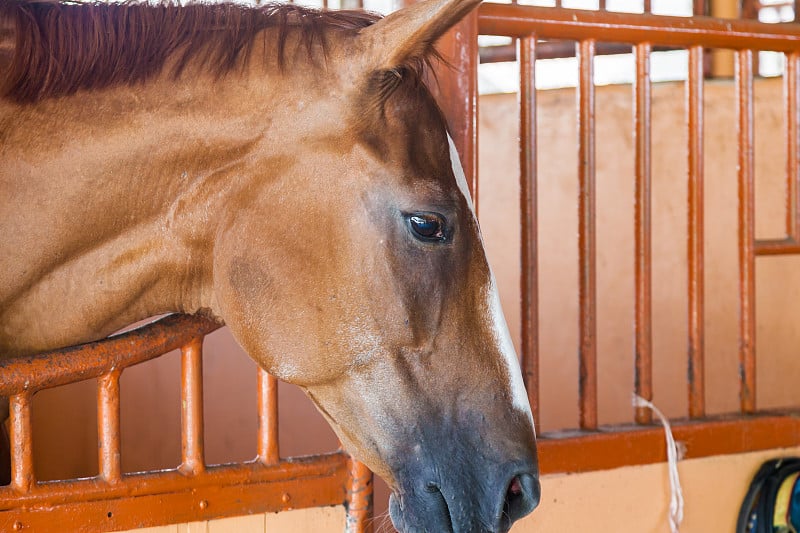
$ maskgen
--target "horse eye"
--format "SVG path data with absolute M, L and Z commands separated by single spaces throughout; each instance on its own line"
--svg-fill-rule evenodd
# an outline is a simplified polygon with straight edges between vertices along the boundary
M 414 236 L 423 241 L 430 242 L 439 242 L 446 241 L 447 237 L 445 231 L 445 220 L 443 216 L 435 213 L 416 213 L 407 216 L 408 222 Z

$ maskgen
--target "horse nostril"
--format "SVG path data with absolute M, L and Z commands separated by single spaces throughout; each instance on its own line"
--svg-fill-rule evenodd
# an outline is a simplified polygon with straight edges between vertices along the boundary
M 540 496 L 540 487 L 537 479 L 530 474 L 525 473 L 513 477 L 507 486 L 502 512 L 501 520 L 505 529 L 509 528 L 513 522 L 529 514 L 538 505 Z

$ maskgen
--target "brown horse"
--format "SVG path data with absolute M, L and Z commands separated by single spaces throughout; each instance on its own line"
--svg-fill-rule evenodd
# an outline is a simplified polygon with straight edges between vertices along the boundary
M 428 0 L 384 18 L 353 12 L 319 12 L 292 6 L 85 4 L 4 0 L 0 7 L 0 230 L 0 354 L 10 357 L 96 339 L 134 321 L 165 312 L 207 313 L 225 322 L 248 354 L 267 371 L 304 389 L 331 423 L 347 449 L 384 478 L 393 489 L 391 516 L 400 531 L 502 532 L 535 507 L 539 498 L 537 462 L 531 414 L 459 161 L 440 111 L 421 79 L 433 42 L 477 4 L 477 0 Z

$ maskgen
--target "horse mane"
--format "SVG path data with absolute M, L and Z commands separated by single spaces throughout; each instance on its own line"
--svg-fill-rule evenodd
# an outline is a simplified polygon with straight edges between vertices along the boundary
M 0 96 L 22 103 L 29 103 L 52 97 L 70 95 L 80 90 L 101 89 L 116 85 L 141 83 L 161 73 L 168 59 L 175 58 L 171 74 L 178 78 L 190 61 L 195 61 L 215 75 L 221 76 L 246 63 L 256 44 L 256 38 L 263 29 L 277 29 L 277 39 L 274 45 L 279 65 L 283 68 L 287 39 L 291 32 L 296 32 L 310 59 L 320 47 L 325 54 L 329 32 L 355 33 L 378 20 L 381 16 L 359 11 L 322 11 L 289 4 L 267 4 L 260 6 L 246 6 L 229 3 L 178 5 L 172 1 L 144 4 L 130 2 L 106 4 L 92 1 L 1 0 L 0 5 L 0 29 L 11 27 L 14 38 L 9 62 L 0 62 L 0 69 L 6 70 L 5 81 L 0 83 Z

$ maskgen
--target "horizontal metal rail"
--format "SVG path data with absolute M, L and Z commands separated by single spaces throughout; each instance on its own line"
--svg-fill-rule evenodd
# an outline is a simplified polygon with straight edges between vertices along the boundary
M 480 63 L 512 62 L 517 60 L 517 44 L 506 44 L 480 47 L 479 51 Z M 575 57 L 575 47 L 573 42 L 556 40 L 537 43 L 537 59 L 551 59 Z M 595 52 L 595 56 L 628 54 L 632 51 L 631 44 L 619 43 L 597 43 Z M 669 46 L 655 46 L 652 51 L 657 52 L 677 50 L 681 47 Z
M 85 501 L 113 500 L 122 497 L 136 497 L 150 495 L 162 495 L 172 492 L 199 490 L 204 488 L 275 482 L 294 477 L 305 479 L 333 476 L 343 480 L 346 476 L 347 456 L 337 451 L 326 455 L 305 457 L 283 462 L 277 465 L 268 466 L 256 461 L 232 465 L 209 466 L 204 473 L 193 475 L 177 469 L 125 474 L 118 483 L 108 483 L 105 479 L 95 478 L 40 482 L 27 491 L 20 491 L 11 486 L 0 487 L 0 513 L 23 506 L 32 508 L 48 505 L 61 505 Z M 271 502 L 270 509 L 279 510 L 296 506 L 282 503 L 279 499 Z M 342 495 L 324 505 L 343 504 L 345 491 L 340 491 Z
M 589 39 L 615 43 L 646 43 L 684 47 L 699 46 L 710 48 L 750 49 L 790 52 L 800 49 L 800 26 L 765 24 L 756 21 L 719 19 L 704 17 L 679 17 L 549 8 L 508 4 L 485 3 L 480 6 L 478 16 L 479 34 L 515 37 L 525 37 L 535 33 L 540 38 L 571 40 L 580 41 Z
M 150 360 L 170 351 L 180 348 L 196 337 L 203 336 L 221 327 L 220 323 L 203 316 L 169 315 L 151 324 L 99 341 L 71 347 L 61 350 L 0 361 L 0 396 L 10 396 L 22 392 L 33 393 L 40 390 L 94 378 Z
M 662 462 L 666 460 L 664 430 L 659 426 L 601 427 L 593 432 L 554 432 L 540 437 L 538 441 L 541 474 L 583 472 Z M 675 440 L 684 444 L 686 452 L 684 458 L 688 459 L 797 446 L 800 441 L 800 416 L 796 413 L 766 413 L 745 418 L 739 417 L 721 417 L 696 421 L 681 420 L 670 422 Z
M 321 506 L 341 505 L 348 500 L 350 480 L 348 470 L 349 458 L 342 452 L 325 456 L 297 460 L 272 467 L 257 464 L 211 467 L 203 474 L 189 477 L 175 470 L 124 476 L 121 482 L 112 485 L 96 479 L 43 483 L 26 495 L 4 490 L 0 495 L 0 505 L 8 508 L 0 512 L 0 531 L 110 531 L 198 521 L 256 513 L 275 512 Z

